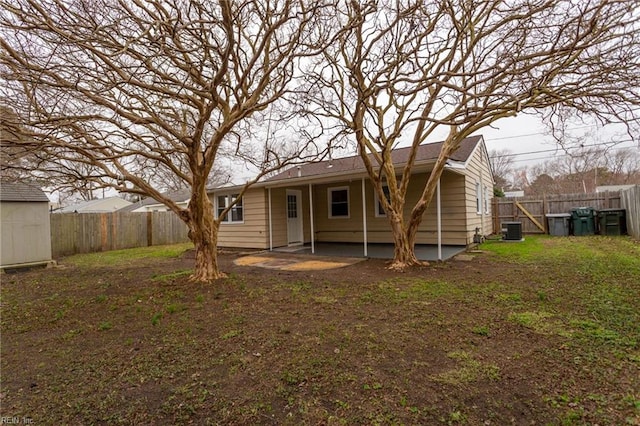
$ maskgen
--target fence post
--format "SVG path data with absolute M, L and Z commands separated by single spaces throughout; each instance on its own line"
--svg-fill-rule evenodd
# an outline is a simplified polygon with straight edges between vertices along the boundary
M 146 224 L 147 228 L 147 246 L 152 246 L 153 244 L 153 212 L 149 211 L 146 218 L 147 220 Z
M 100 233 L 101 251 L 108 251 L 110 248 L 108 230 L 108 219 L 106 213 L 102 213 L 99 215 L 100 225 Z
M 494 197 L 493 200 L 493 210 L 492 208 L 493 216 L 493 224 L 494 222 L 493 230 L 494 228 L 494 233 L 498 233 L 500 232 L 499 207 L 498 197 Z
M 546 217 L 547 213 L 547 210 L 546 193 L 543 194 L 542 207 L 542 216 L 544 232 L 545 234 L 549 234 L 548 223 L 548 221 Z

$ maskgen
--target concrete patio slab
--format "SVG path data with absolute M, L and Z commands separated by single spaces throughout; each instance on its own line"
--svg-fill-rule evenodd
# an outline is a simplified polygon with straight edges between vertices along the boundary
M 306 271 L 332 269 L 348 266 L 366 260 L 362 258 L 334 257 L 312 255 L 314 256 L 286 253 L 280 253 L 273 252 L 266 254 L 259 254 L 241 257 L 235 260 L 234 263 L 241 266 L 249 266 L 290 271 Z
M 345 243 L 315 243 L 315 255 L 339 257 L 343 257 L 365 258 L 363 244 Z M 367 258 L 386 259 L 393 259 L 394 248 L 393 244 L 370 243 L 367 247 Z M 424 245 L 420 244 L 415 246 L 415 252 L 418 259 L 424 261 L 438 261 L 438 251 L 436 245 Z M 458 246 L 444 245 L 442 248 L 442 260 L 446 260 L 465 252 L 467 248 L 466 246 Z M 310 245 L 299 246 L 276 248 L 272 251 L 274 252 L 305 254 L 312 254 Z

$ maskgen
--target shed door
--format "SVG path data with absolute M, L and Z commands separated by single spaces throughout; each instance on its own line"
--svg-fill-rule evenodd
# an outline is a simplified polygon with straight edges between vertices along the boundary
M 294 245 L 303 244 L 303 227 L 301 205 L 302 193 L 298 190 L 287 190 L 286 193 L 287 206 L 286 204 L 287 218 L 287 225 L 288 245 Z

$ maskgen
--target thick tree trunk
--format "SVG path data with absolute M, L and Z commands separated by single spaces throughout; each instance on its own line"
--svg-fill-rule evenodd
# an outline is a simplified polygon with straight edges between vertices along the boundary
M 190 236 L 195 248 L 195 267 L 194 272 L 190 278 L 192 281 L 203 282 L 209 282 L 217 279 L 227 277 L 224 273 L 219 270 L 217 255 L 217 227 L 212 217 L 211 223 L 211 227 L 206 227 L 202 230 L 190 229 Z
M 428 263 L 419 261 L 415 254 L 415 233 L 409 233 L 407 228 L 404 225 L 403 219 L 398 214 L 391 214 L 390 224 L 391 223 L 394 245 L 394 257 L 388 269 L 398 270 L 400 271 L 412 266 L 423 265 L 428 265 Z
M 197 190 L 194 188 L 187 213 L 187 224 L 189 228 L 189 237 L 193 243 L 195 248 L 195 268 L 193 273 L 190 278 L 192 281 L 203 282 L 209 282 L 227 276 L 219 270 L 217 255 L 218 222 L 214 218 L 212 205 L 208 197 L 204 184 Z

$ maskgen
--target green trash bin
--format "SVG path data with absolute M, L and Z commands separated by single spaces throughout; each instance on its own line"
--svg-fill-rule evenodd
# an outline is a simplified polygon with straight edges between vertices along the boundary
M 573 233 L 576 236 L 595 235 L 595 209 L 592 207 L 579 207 L 571 209 L 571 213 Z
M 626 234 L 626 209 L 605 209 L 598 211 L 597 217 L 598 216 L 599 231 L 601 235 L 622 235 Z

